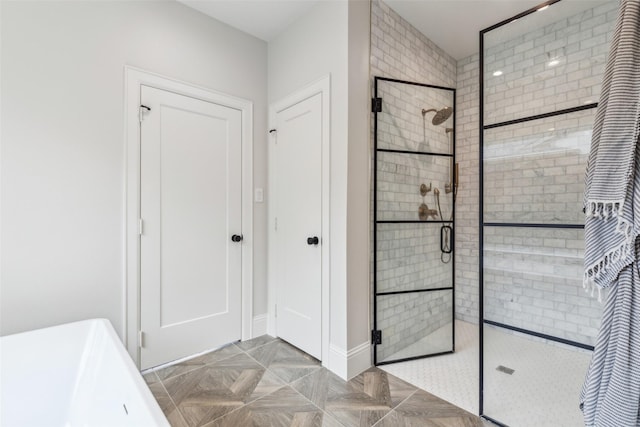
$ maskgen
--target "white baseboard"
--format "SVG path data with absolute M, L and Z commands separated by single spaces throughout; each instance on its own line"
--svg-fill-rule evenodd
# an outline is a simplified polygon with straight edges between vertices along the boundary
M 367 341 L 348 351 L 347 360 L 348 378 L 350 379 L 358 375 L 372 366 L 371 353 L 371 343 Z
M 325 366 L 331 371 L 337 375 L 342 379 L 347 380 L 347 353 L 343 349 L 333 345 L 334 344 L 330 344 L 329 349 L 329 358 L 328 362 Z
M 268 314 L 262 314 L 260 315 L 254 316 L 253 320 L 252 331 L 252 338 L 259 337 L 259 336 L 267 334 L 267 322 Z
M 348 351 L 331 344 L 329 350 L 329 362 L 327 368 L 340 377 L 345 380 L 351 379 L 367 369 L 371 367 L 371 348 L 369 342 L 365 342 Z

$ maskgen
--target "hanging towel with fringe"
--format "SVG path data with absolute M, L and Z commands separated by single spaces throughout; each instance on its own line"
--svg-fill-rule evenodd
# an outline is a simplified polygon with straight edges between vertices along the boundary
M 640 0 L 622 0 L 616 24 L 603 80 L 601 95 L 595 120 L 586 174 L 585 207 L 585 262 L 584 285 L 588 292 L 601 294 L 602 289 L 608 288 L 602 320 L 595 347 L 580 398 L 580 403 L 586 427 L 640 426 L 640 278 L 638 262 L 639 246 L 637 239 L 640 229 L 640 149 L 638 141 L 640 126 Z
M 586 243 L 584 284 L 590 291 L 594 286 L 605 288 L 612 284 L 623 267 L 634 261 L 634 241 L 638 233 L 638 224 L 634 223 L 633 197 L 635 192 L 637 161 L 636 156 L 640 124 L 640 0 L 623 0 L 620 9 L 603 80 L 601 95 L 595 120 L 586 174 L 586 184 L 584 205 L 586 217 L 585 229 Z

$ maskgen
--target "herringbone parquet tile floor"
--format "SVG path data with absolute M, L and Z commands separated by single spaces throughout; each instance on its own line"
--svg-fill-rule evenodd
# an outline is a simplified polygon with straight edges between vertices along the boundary
M 482 425 L 479 418 L 377 368 L 372 368 L 347 382 L 321 366 L 317 360 L 279 339 L 263 336 L 252 340 L 229 345 L 215 351 L 144 375 L 149 387 L 172 425 L 176 427 L 310 427 L 418 427 L 478 427 Z

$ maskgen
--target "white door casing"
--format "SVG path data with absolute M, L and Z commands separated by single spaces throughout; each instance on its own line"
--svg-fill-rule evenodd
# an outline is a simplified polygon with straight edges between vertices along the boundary
M 126 227 L 125 234 L 126 248 L 125 252 L 126 282 L 123 294 L 124 310 L 124 326 L 123 336 L 129 352 L 136 363 L 140 366 L 139 332 L 141 327 L 140 248 L 139 221 L 141 217 L 140 210 L 140 152 L 140 122 L 139 107 L 141 103 L 140 95 L 142 86 L 159 89 L 236 110 L 239 114 L 241 133 L 240 137 L 241 151 L 241 190 L 240 194 L 242 207 L 241 217 L 242 229 L 237 231 L 245 237 L 240 245 L 242 269 L 241 300 L 241 338 L 245 340 L 252 337 L 252 327 L 253 244 L 252 155 L 253 157 L 252 142 L 253 109 L 252 102 L 127 66 L 125 70 L 125 118 L 126 168 Z M 171 317 L 166 317 L 167 321 L 171 324 Z M 227 240 L 231 245 L 230 236 L 226 236 Z M 173 313 L 174 317 L 180 310 Z
M 269 315 L 268 330 L 270 334 L 279 336 L 319 359 L 327 366 L 329 346 L 329 201 L 330 87 L 330 77 L 326 76 L 291 95 L 270 107 L 270 121 L 273 132 L 269 147 L 269 190 L 270 195 L 269 212 Z M 319 245 L 308 245 L 307 238 L 318 236 Z
M 231 234 L 241 235 L 241 111 L 232 108 L 143 85 L 141 89 L 141 207 L 141 329 L 144 334 L 141 356 L 141 368 L 145 369 L 215 348 L 241 338 L 241 242 L 231 241 Z

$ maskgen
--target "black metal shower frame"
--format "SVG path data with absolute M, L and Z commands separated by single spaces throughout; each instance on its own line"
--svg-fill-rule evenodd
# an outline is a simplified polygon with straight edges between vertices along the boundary
M 373 190 L 373 319 L 372 342 L 374 346 L 373 357 L 375 366 L 383 365 L 449 354 L 455 352 L 455 255 L 451 257 L 452 280 L 451 287 L 385 292 L 378 292 L 377 285 L 377 224 L 410 224 L 414 223 L 443 224 L 451 224 L 453 231 L 451 235 L 451 246 L 452 254 L 455 254 L 455 202 L 455 197 L 452 206 L 452 216 L 450 221 L 440 220 L 378 220 L 377 197 L 378 193 L 377 176 L 377 161 L 379 152 L 404 154 L 448 157 L 452 159 L 454 170 L 456 165 L 455 132 L 456 89 L 452 88 L 378 76 L 374 76 L 374 97 L 372 101 L 372 111 L 374 116 Z M 378 81 L 383 81 L 416 86 L 450 91 L 452 95 L 453 121 L 453 133 L 451 145 L 451 154 L 405 150 L 383 149 L 378 147 L 378 113 L 382 112 L 381 102 L 378 96 Z M 382 362 L 378 361 L 377 349 L 378 341 L 381 337 L 381 332 L 377 327 L 377 297 L 401 294 L 441 291 L 451 289 L 452 301 L 452 341 L 451 350 L 432 354 L 416 356 Z M 452 183 L 457 186 L 457 182 Z
M 484 381 L 484 342 L 483 337 L 485 324 L 498 327 L 523 334 L 545 339 L 567 345 L 589 350 L 593 350 L 593 346 L 497 322 L 489 320 L 484 318 L 484 227 L 540 228 L 551 229 L 584 229 L 584 224 L 564 224 L 520 223 L 484 222 L 484 131 L 491 129 L 587 110 L 597 108 L 598 102 L 579 106 L 492 124 L 484 126 L 484 35 L 494 30 L 537 11 L 541 8 L 560 2 L 562 0 L 548 0 L 532 8 L 480 31 L 479 36 L 479 173 L 480 177 L 479 184 L 479 326 L 479 413 L 481 417 L 499 426 L 504 427 L 508 426 L 484 414 L 484 395 L 483 391 Z

